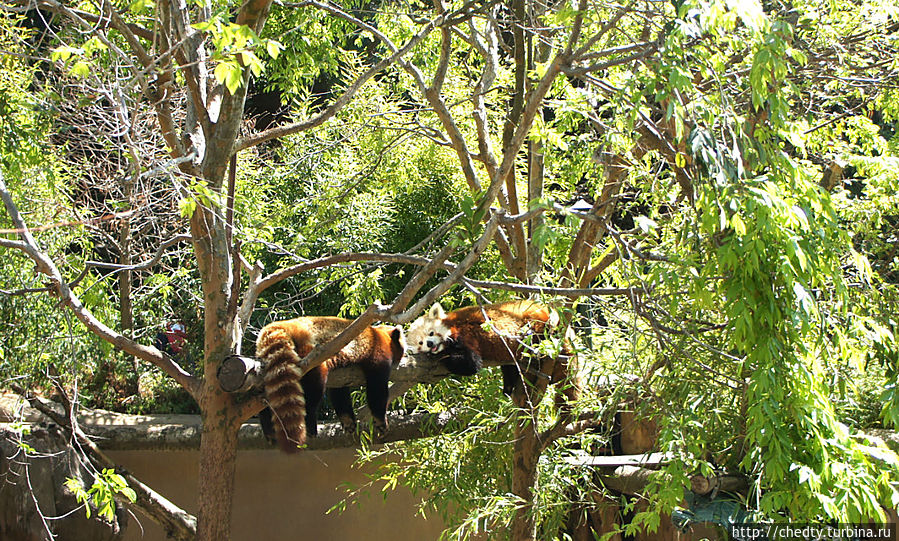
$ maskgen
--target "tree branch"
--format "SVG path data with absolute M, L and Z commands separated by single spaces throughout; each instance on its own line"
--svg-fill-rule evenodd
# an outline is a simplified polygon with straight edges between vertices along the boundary
M 601 416 L 598 412 L 593 411 L 582 413 L 574 422 L 567 422 L 563 415 L 556 424 L 540 433 L 538 437 L 540 444 L 539 453 L 543 453 L 551 444 L 561 438 L 578 434 L 590 429 L 599 427 L 603 424 Z
M 452 49 L 452 35 L 451 28 L 444 24 L 441 28 L 441 38 L 440 55 L 434 77 L 432 81 L 431 90 L 439 93 L 442 88 L 448 68 Z M 441 0 L 433 0 L 436 14 L 439 18 L 445 14 L 445 10 Z
M 34 263 L 38 272 L 45 275 L 49 278 L 53 291 L 60 299 L 62 304 L 67 305 L 75 315 L 91 332 L 129 354 L 154 364 L 164 371 L 193 395 L 197 393 L 200 381 L 182 369 L 172 358 L 155 348 L 142 345 L 108 327 L 96 318 L 81 302 L 71 289 L 52 260 L 40 250 L 20 214 L 16 205 L 11 196 L 0 170 L 0 196 L 15 227 L 19 229 L 22 242 L 16 247 L 23 251 Z
M 56 2 L 48 0 L 38 0 L 35 6 L 39 9 L 48 11 L 52 13 L 68 16 L 71 12 L 84 20 L 93 23 L 100 23 L 103 19 L 101 15 L 94 14 L 89 12 L 64 6 Z M 130 32 L 141 38 L 152 42 L 154 37 L 153 32 L 139 25 L 132 23 L 127 23 Z M 16 0 L 14 3 L 19 5 L 26 6 L 32 5 L 29 0 Z
M 22 396 L 35 408 L 61 426 L 68 430 L 78 445 L 99 468 L 113 469 L 123 476 L 137 497 L 135 505 L 143 514 L 158 524 L 171 536 L 180 541 L 193 541 L 196 537 L 196 518 L 174 504 L 109 459 L 80 427 L 74 422 L 57 413 L 50 404 L 28 392 L 16 384 L 11 384 L 12 389 Z
M 110 269 L 117 271 L 135 271 L 144 270 L 157 264 L 161 259 L 167 249 L 176 244 L 183 242 L 189 242 L 191 239 L 190 235 L 182 234 L 169 239 L 161 244 L 154 255 L 151 259 L 142 263 L 131 265 L 123 265 L 119 264 L 95 261 L 86 261 L 85 266 Z
M 308 130 L 320 125 L 332 117 L 344 107 L 349 102 L 362 86 L 378 73 L 398 60 L 419 43 L 434 29 L 436 23 L 432 21 L 423 28 L 401 48 L 392 47 L 393 53 L 370 68 L 361 75 L 329 106 L 316 116 L 306 120 L 272 128 L 243 138 L 237 141 L 234 147 L 235 153 L 267 141 Z M 304 3 L 343 18 L 347 18 L 378 36 L 383 36 L 380 32 L 360 21 L 356 23 L 356 19 L 346 14 L 337 8 L 326 4 L 312 1 Z

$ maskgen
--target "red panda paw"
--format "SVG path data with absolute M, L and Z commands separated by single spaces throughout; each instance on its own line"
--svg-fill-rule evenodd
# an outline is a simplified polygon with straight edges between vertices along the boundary
M 357 429 L 357 424 L 355 418 L 352 416 L 347 414 L 338 415 L 339 421 L 344 432 L 351 433 L 355 433 Z
M 373 424 L 376 437 L 384 437 L 387 433 L 389 426 L 386 417 L 383 420 L 373 419 Z

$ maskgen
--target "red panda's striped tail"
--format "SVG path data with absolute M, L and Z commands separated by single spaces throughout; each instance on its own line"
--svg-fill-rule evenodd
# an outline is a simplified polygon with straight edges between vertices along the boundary
M 294 341 L 286 330 L 276 327 L 267 329 L 257 340 L 257 358 L 266 363 L 264 378 L 265 395 L 271 409 L 275 436 L 282 451 L 286 453 L 296 453 L 306 440 L 305 416 L 306 412 L 304 393 L 300 382 L 302 375 L 298 367 L 300 359 L 295 350 Z

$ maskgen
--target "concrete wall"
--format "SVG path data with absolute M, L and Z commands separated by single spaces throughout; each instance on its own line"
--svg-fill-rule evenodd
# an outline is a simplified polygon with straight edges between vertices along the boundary
M 361 506 L 351 506 L 342 514 L 326 512 L 346 494 L 341 485 L 345 482 L 360 484 L 365 482 L 365 471 L 352 468 L 355 452 L 352 448 L 323 451 L 307 451 L 290 457 L 274 450 L 247 450 L 238 452 L 235 494 L 232 523 L 232 541 L 254 541 L 364 539 L 368 541 L 435 541 L 444 527 L 439 517 L 429 516 L 427 520 L 415 515 L 417 501 L 408 490 L 401 487 L 391 492 L 385 500 L 379 491 L 364 498 Z M 150 486 L 191 513 L 196 513 L 195 496 L 198 468 L 198 451 L 160 451 L 108 451 L 110 458 L 127 469 Z M 165 541 L 165 534 L 156 524 L 135 511 L 130 521 L 125 539 L 129 541 Z

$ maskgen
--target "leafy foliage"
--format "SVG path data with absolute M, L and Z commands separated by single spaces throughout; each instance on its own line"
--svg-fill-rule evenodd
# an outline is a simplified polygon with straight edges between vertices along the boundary
M 124 478 L 111 469 L 103 469 L 96 477 L 90 489 L 85 489 L 80 478 L 67 478 L 65 485 L 73 494 L 78 502 L 84 505 L 86 517 L 90 519 L 92 506 L 99 515 L 109 521 L 113 521 L 116 508 L 115 497 L 120 494 L 132 503 L 136 501 L 136 494 L 133 489 L 129 488 Z

